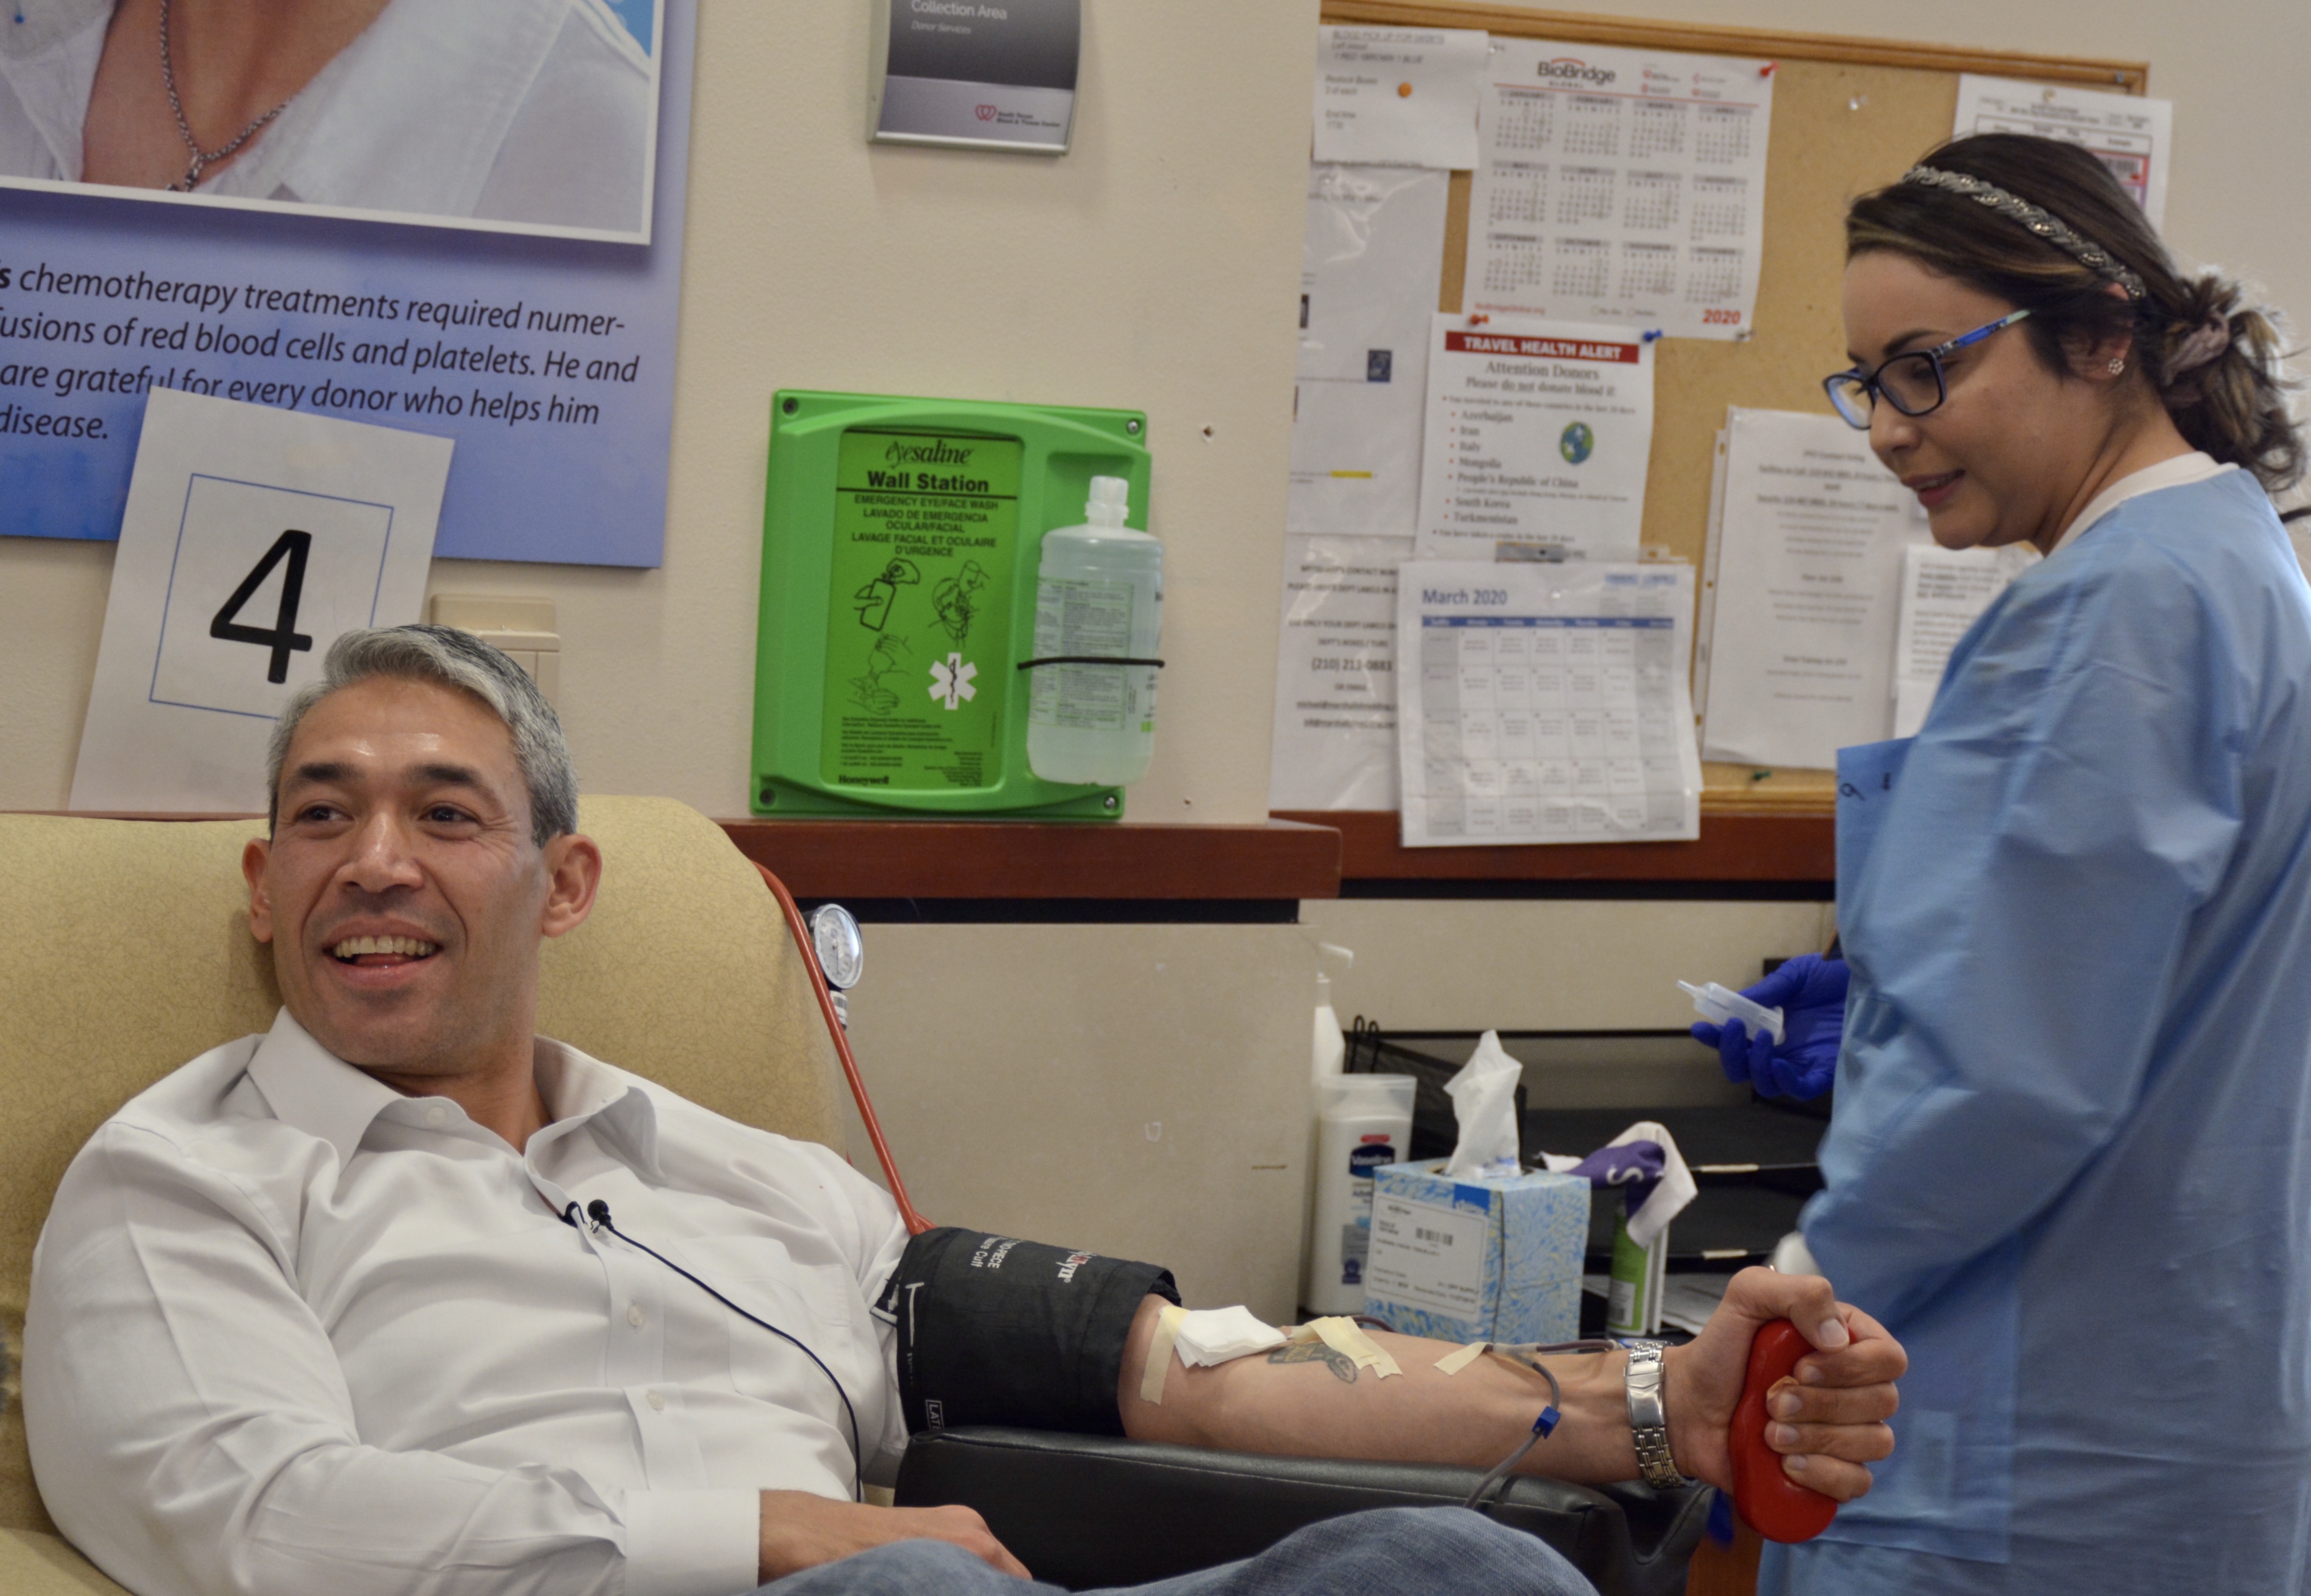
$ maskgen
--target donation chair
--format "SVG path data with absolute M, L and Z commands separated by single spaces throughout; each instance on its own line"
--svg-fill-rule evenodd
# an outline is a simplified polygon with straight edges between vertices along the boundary
M 0 814 L 0 872 L 12 910 L 0 925 L 0 1092 L 13 1109 L 0 1125 L 0 1593 L 22 1596 L 119 1592 L 56 1531 L 33 1486 L 18 1397 L 17 1368 L 33 1246 L 63 1171 L 87 1137 L 127 1098 L 204 1051 L 269 1025 L 279 1004 L 268 953 L 249 937 L 239 855 L 262 821 L 131 821 Z M 580 827 L 602 843 L 606 869 L 593 918 L 544 951 L 539 1028 L 738 1120 L 842 1149 L 845 1054 L 822 981 L 785 892 L 744 859 L 713 822 L 669 799 L 602 798 L 582 802 Z M 918 1437 L 896 1486 L 900 1504 L 972 1504 L 1040 1578 L 1070 1585 L 1134 1583 L 1251 1554 L 1307 1522 L 1361 1507 L 1458 1502 L 1477 1482 L 1475 1470 L 1244 1456 L 1103 1438 L 978 1427 Z M 1706 1492 L 1656 1496 L 1635 1485 L 1601 1492 L 1526 1478 L 1513 1483 L 1496 1515 L 1557 1546 L 1609 1596 L 1682 1592 L 1686 1562 L 1701 1532 Z

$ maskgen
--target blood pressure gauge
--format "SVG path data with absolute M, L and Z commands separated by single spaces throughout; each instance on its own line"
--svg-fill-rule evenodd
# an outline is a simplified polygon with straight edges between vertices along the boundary
M 839 991 L 856 987 L 863 969 L 863 941 L 859 927 L 854 917 L 840 904 L 826 903 L 811 911 L 807 920 L 815 955 L 828 984 Z

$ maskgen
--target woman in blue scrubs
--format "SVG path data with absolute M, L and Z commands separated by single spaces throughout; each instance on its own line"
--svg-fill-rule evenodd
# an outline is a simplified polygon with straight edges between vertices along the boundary
M 2300 477 L 2304 457 L 2279 383 L 2277 333 L 2220 275 L 2185 275 L 2106 168 L 2077 147 L 2011 135 L 1959 139 L 1850 209 L 1844 313 L 1853 370 L 1829 379 L 1830 397 L 1926 509 L 1936 542 L 1951 549 L 2031 543 L 2048 557 L 2020 576 L 1963 638 L 1916 738 L 1847 752 L 1841 764 L 1839 920 L 1850 974 L 1835 1111 L 1803 1234 L 1823 1271 L 1910 1349 L 1894 1458 L 1818 1541 L 1768 1552 L 1762 1591 L 1826 1593 L 2300 1592 L 2311 1561 L 2311 595 L 2268 497 Z

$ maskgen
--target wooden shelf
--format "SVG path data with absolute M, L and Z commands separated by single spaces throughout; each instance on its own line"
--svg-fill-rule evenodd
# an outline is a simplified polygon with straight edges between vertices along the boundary
M 1337 897 L 1341 876 L 1342 836 L 1330 815 L 1247 824 L 1081 824 L 926 820 L 724 820 L 719 822 L 742 852 L 777 874 L 798 898 L 1015 900 L 1084 899 L 1162 901 L 1294 900 Z
M 1343 882 L 1829 883 L 1835 879 L 1834 820 L 1821 795 L 1761 787 L 1757 792 L 1707 792 L 1697 842 L 1403 850 L 1396 811 L 1279 812 L 1263 824 L 1062 824 L 989 821 L 725 820 L 719 822 L 743 854 L 768 867 L 801 898 L 1269 902 L 1339 897 Z M 205 814 L 116 815 L 139 819 L 227 819 L 250 816 Z
M 1337 827 L 1342 839 L 1341 876 L 1347 882 L 1425 881 L 1467 882 L 1592 882 L 1824 883 L 1835 880 L 1834 820 L 1810 807 L 1803 812 L 1715 812 L 1705 803 L 1697 841 L 1670 842 L 1405 849 L 1400 845 L 1400 816 L 1393 811 L 1286 812 L 1272 818 Z
M 2147 93 L 2148 64 L 2133 61 L 2059 57 L 2018 51 L 1992 51 L 1936 44 L 1689 22 L 1659 22 L 1531 9 L 1522 4 L 1473 3 L 1469 0 L 1323 0 L 1320 14 L 1325 23 L 1475 30 L 1546 39 L 1677 51 L 1886 66 L 1953 73 L 1978 73 L 2043 82 L 2074 83 L 2134 94 Z

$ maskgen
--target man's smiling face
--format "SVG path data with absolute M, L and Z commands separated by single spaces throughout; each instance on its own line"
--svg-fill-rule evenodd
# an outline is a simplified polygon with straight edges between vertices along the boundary
M 479 699 L 445 684 L 375 676 L 329 694 L 300 721 L 282 767 L 275 837 L 249 844 L 244 857 L 255 936 L 273 946 L 278 981 L 288 1010 L 327 1050 L 353 1065 L 389 1075 L 440 1077 L 485 1069 L 501 1057 L 528 1056 L 534 1023 L 539 939 L 573 929 L 589 911 L 599 855 L 586 838 L 559 836 L 541 849 L 533 840 L 528 797 L 507 726 Z

